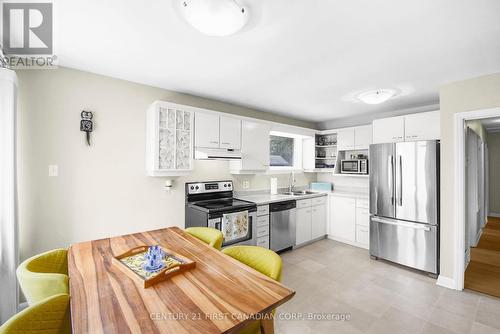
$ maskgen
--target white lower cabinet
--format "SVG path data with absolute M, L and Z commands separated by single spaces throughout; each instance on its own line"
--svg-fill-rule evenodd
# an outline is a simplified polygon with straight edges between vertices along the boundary
M 355 198 L 344 197 L 338 196 L 331 196 L 331 206 L 330 229 L 332 236 L 341 239 L 348 241 L 355 242 Z
M 330 198 L 330 204 L 329 237 L 335 240 L 346 243 L 365 248 L 369 248 L 369 215 L 368 200 L 364 198 L 349 197 L 332 195 Z
M 258 246 L 269 249 L 270 247 L 270 234 L 269 232 L 270 228 L 269 205 L 258 205 L 257 208 L 257 220 L 255 225 L 257 237 L 256 244 Z
M 298 208 L 296 211 L 296 246 L 312 240 L 311 233 L 311 221 L 312 223 L 311 207 L 307 208 Z
M 323 237 L 326 235 L 326 225 L 327 219 L 326 210 L 327 212 L 326 204 L 322 204 L 322 205 L 313 206 L 312 209 L 312 224 L 311 233 L 312 239 Z
M 325 236 L 326 232 L 327 217 L 326 212 L 327 199 L 327 196 L 317 197 L 311 199 L 297 200 L 296 219 L 296 246 L 300 245 Z

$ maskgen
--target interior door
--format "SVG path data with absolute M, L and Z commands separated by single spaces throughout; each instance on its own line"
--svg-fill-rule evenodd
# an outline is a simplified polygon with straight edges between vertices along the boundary
M 438 180 L 437 176 L 438 164 L 438 145 L 436 141 L 420 141 L 414 142 L 396 143 L 396 218 L 398 219 L 436 225 L 438 221 L 437 198 L 437 186 Z
M 370 214 L 386 217 L 394 217 L 395 213 L 394 175 L 395 165 L 395 144 L 375 144 L 370 146 L 369 152 L 370 160 L 369 166 L 370 172 Z

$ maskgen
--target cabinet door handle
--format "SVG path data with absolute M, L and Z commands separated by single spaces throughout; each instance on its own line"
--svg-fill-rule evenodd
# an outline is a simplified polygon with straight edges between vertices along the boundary
M 218 144 L 220 142 L 216 141 L 210 141 L 210 143 L 214 144 Z
M 222 142 L 221 144 L 227 145 L 231 144 L 227 142 Z

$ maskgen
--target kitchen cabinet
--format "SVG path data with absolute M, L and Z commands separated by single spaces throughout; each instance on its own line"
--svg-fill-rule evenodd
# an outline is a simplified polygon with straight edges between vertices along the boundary
M 350 242 L 354 242 L 355 240 L 356 229 L 355 220 L 356 220 L 355 213 L 355 198 L 336 196 L 331 196 L 330 225 L 330 231 L 333 237 Z
M 311 236 L 313 240 L 322 237 L 326 236 L 326 229 L 327 215 L 326 217 L 327 208 L 326 203 L 318 205 L 312 207 L 312 219 Z
M 369 222 L 370 218 L 369 213 L 369 205 L 368 200 L 362 199 L 356 199 L 356 241 L 361 247 L 368 248 L 369 244 Z
M 367 150 L 369 149 L 369 145 L 372 144 L 372 125 L 367 125 L 365 126 L 360 126 L 355 128 L 354 131 L 355 136 L 354 140 L 355 146 L 355 150 Z
M 315 167 L 315 138 L 304 138 L 302 144 L 302 153 L 303 155 L 302 166 L 305 171 L 314 171 Z
M 329 238 L 352 245 L 368 249 L 369 247 L 369 203 L 368 199 L 354 196 L 336 195 L 331 194 L 330 197 L 330 203 L 329 212 L 330 216 L 329 225 Z
M 434 111 L 432 112 L 427 112 L 409 115 L 405 116 L 405 141 L 435 140 L 440 139 L 440 111 Z
M 349 128 L 347 129 L 342 129 L 338 130 L 337 135 L 337 147 L 339 151 L 342 150 L 354 150 L 355 148 L 355 129 L 353 128 Z
M 381 143 L 402 142 L 405 140 L 404 133 L 404 128 L 405 120 L 404 116 L 399 117 L 395 117 L 373 120 L 373 144 Z
M 269 166 L 269 140 L 270 124 L 265 123 L 242 120 L 241 139 L 241 160 L 230 161 L 230 170 L 232 174 L 253 174 L 266 172 Z
M 257 230 L 256 233 L 257 237 L 256 244 L 257 246 L 269 249 L 270 247 L 270 234 L 269 232 L 270 228 L 269 205 L 258 205 L 257 208 L 257 219 L 256 226 Z
M 156 101 L 150 107 L 147 112 L 146 131 L 146 171 L 149 176 L 176 176 L 189 174 L 193 168 L 193 134 L 194 112 L 188 107 L 176 104 L 160 101 Z
M 327 208 L 327 196 L 322 196 L 309 199 L 298 200 L 296 204 L 296 246 L 300 246 L 300 245 L 325 236 L 326 235 L 327 215 L 326 216 Z
M 409 141 L 432 140 L 440 140 L 440 110 L 436 111 L 412 114 L 404 116 L 381 119 L 373 121 L 373 143 L 387 143 Z
M 303 208 L 296 208 L 296 244 L 297 246 L 306 242 L 310 241 L 312 238 L 311 230 L 312 214 L 311 207 L 307 207 Z
M 222 116 L 216 114 L 201 112 L 196 112 L 195 119 L 195 146 L 201 148 L 227 149 L 240 150 L 241 146 L 241 120 L 237 118 Z
M 200 112 L 196 112 L 195 119 L 195 146 L 205 148 L 219 148 L 220 137 L 219 136 L 220 130 L 219 125 L 219 117 L 217 114 L 213 114 Z
M 240 119 L 229 117 L 224 116 L 220 116 L 219 120 L 220 122 L 219 126 L 220 148 L 229 149 L 239 150 L 241 147 L 241 130 L 242 122 Z

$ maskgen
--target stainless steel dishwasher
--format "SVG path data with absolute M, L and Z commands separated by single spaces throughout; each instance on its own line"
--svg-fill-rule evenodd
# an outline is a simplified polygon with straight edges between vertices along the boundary
M 290 249 L 295 246 L 296 228 L 296 200 L 287 201 L 270 204 L 270 226 L 271 230 L 270 235 L 270 239 L 271 249 L 278 252 Z

